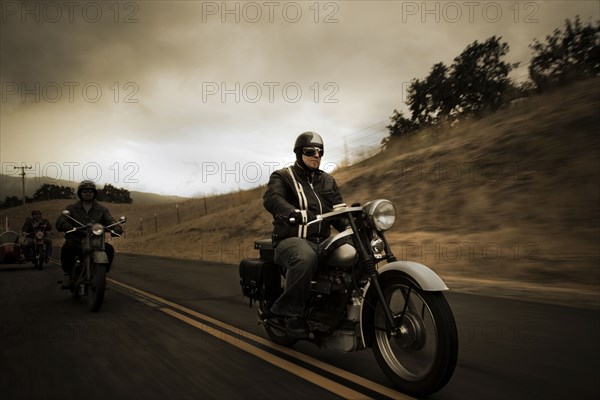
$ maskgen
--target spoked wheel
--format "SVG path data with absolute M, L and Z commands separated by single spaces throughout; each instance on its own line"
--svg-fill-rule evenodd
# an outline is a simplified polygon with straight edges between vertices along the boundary
M 417 396 L 424 396 L 436 392 L 445 386 L 450 379 L 456 366 L 458 351 L 458 337 L 455 321 L 451 310 L 442 292 L 432 292 L 424 291 L 415 285 L 412 281 L 401 275 L 395 275 L 381 281 L 381 287 L 396 323 L 396 329 L 389 329 L 382 305 L 376 301 L 374 317 L 374 334 L 373 351 L 378 363 L 390 380 L 404 392 Z
M 40 246 L 37 251 L 36 259 L 35 263 L 38 270 L 43 270 L 44 263 L 45 257 L 45 249 L 41 246 Z
M 95 312 L 99 310 L 103 302 L 106 285 L 106 271 L 107 265 L 103 264 L 92 263 L 90 270 L 90 279 L 89 283 L 87 297 L 88 295 L 88 307 L 91 311 Z
M 74 280 L 74 277 L 71 277 L 71 288 L 72 296 L 75 300 L 79 300 L 82 296 L 80 289 L 79 280 Z
M 70 288 L 72 295 L 75 300 L 79 300 L 82 296 L 82 294 L 80 291 L 80 286 L 83 282 L 83 278 L 82 274 L 84 273 L 84 269 L 82 264 L 79 258 L 77 258 L 74 265 L 73 270 L 70 276 L 71 287 Z

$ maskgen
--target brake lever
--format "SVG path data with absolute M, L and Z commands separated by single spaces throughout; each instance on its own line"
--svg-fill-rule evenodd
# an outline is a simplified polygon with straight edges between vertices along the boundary
M 309 226 L 315 223 L 320 222 L 324 219 L 323 218 L 321 215 L 317 215 L 314 220 L 310 221 L 304 225 Z M 288 221 L 289 221 L 290 224 L 294 225 L 296 221 L 297 220 L 293 217 L 290 217 Z
M 109 233 L 110 231 L 111 235 L 118 237 L 122 237 L 124 235 L 116 233 L 114 230 L 110 229 L 109 228 Z
M 322 221 L 323 219 L 323 217 L 321 215 L 317 215 L 314 220 L 311 221 L 306 224 L 306 226 L 310 226 L 311 225 Z

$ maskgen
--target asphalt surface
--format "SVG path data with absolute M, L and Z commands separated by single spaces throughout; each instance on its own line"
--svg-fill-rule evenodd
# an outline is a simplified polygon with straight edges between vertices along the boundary
M 220 264 L 118 254 L 109 276 L 111 280 L 102 309 L 97 313 L 88 312 L 84 302 L 76 301 L 56 283 L 62 274 L 58 265 L 50 264 L 42 271 L 35 271 L 31 265 L 0 265 L 0 399 L 52 399 L 56 398 L 117 399 L 272 399 L 401 398 L 378 367 L 370 349 L 349 354 L 320 349 L 309 343 L 299 343 L 293 348 L 304 356 L 283 353 L 250 337 L 266 338 L 264 330 L 256 324 L 256 308 L 250 309 L 240 290 L 237 265 Z M 431 399 L 523 399 L 596 398 L 599 394 L 600 320 L 598 310 L 535 303 L 528 301 L 450 292 L 446 295 L 456 317 L 460 338 L 460 351 L 457 369 L 450 383 Z

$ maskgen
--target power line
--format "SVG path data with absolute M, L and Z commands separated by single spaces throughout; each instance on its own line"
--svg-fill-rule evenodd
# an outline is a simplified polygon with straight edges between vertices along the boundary
M 21 174 L 19 174 L 22 178 L 22 201 L 24 206 L 25 204 L 25 178 L 26 174 L 25 173 L 25 169 L 32 169 L 32 166 L 22 165 L 24 166 L 18 167 L 12 166 L 13 168 L 13 170 L 18 169 L 22 170 L 21 171 Z

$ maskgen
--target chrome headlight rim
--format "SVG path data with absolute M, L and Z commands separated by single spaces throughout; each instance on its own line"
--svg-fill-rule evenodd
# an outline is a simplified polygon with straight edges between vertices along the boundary
M 35 238 L 39 240 L 43 239 L 44 237 L 44 233 L 40 231 L 39 231 L 35 233 Z
M 104 232 L 104 228 L 102 225 L 98 223 L 94 223 L 91 228 L 92 232 L 95 236 L 101 236 Z
M 395 207 L 391 201 L 384 199 L 377 199 L 366 204 L 363 208 L 363 212 L 370 227 L 377 229 L 379 231 L 385 231 L 391 229 L 395 222 Z

